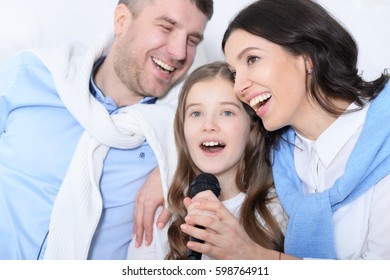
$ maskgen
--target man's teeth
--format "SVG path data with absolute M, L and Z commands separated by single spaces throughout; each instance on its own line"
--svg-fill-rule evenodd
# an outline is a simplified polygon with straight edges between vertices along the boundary
M 268 99 L 272 96 L 270 93 L 265 93 L 267 94 L 264 94 L 257 96 L 251 100 L 250 101 L 250 106 L 253 107 L 262 102 Z
M 162 68 L 163 70 L 171 72 L 175 70 L 175 68 L 169 65 L 158 59 L 154 58 L 152 58 L 155 64 L 156 64 Z
M 203 145 L 206 146 L 216 146 L 223 145 L 217 142 L 204 142 Z

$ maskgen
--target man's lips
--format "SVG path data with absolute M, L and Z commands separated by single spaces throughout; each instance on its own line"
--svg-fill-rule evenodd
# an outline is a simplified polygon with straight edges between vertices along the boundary
M 156 66 L 157 65 L 161 70 L 165 71 L 163 72 L 171 73 L 177 69 L 173 66 L 169 65 L 161 60 L 158 59 L 154 57 L 152 57 L 152 60 Z

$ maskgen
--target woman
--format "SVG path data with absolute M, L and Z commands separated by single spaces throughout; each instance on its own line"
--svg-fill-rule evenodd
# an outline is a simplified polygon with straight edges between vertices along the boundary
M 228 65 L 235 77 L 235 90 L 238 97 L 253 108 L 262 120 L 268 132 L 268 139 L 274 141 L 271 149 L 273 164 L 273 174 L 278 196 L 290 219 L 285 240 L 285 255 L 261 247 L 253 248 L 246 246 L 257 258 L 268 259 L 322 258 L 339 259 L 390 259 L 390 221 L 386 215 L 390 210 L 390 193 L 387 188 L 390 183 L 390 113 L 387 107 L 390 101 L 389 75 L 385 73 L 372 82 L 364 81 L 357 71 L 357 47 L 351 35 L 321 6 L 313 1 L 301 0 L 261 0 L 255 2 L 240 12 L 232 21 L 225 32 L 222 45 Z M 195 249 L 213 255 L 217 249 L 196 244 Z M 216 207 L 205 202 L 197 208 L 212 210 Z M 186 233 L 194 235 L 195 229 L 188 227 Z M 196 238 L 206 238 L 199 233 Z M 234 239 L 246 237 L 236 235 Z
M 179 99 L 178 107 L 175 118 L 175 137 L 178 153 L 178 165 L 173 182 L 168 194 L 168 204 L 172 214 L 172 221 L 168 229 L 159 230 L 154 228 L 152 244 L 148 247 L 144 245 L 137 249 L 134 245 L 130 245 L 128 259 L 187 259 L 187 242 L 191 246 L 188 235 L 181 232 L 181 227 L 186 221 L 191 222 L 187 216 L 187 207 L 190 203 L 190 198 L 185 198 L 189 192 L 189 185 L 200 173 L 208 173 L 213 174 L 217 177 L 222 192 L 218 198 L 210 191 L 202 191 L 193 198 L 194 203 L 198 199 L 206 199 L 210 202 L 221 203 L 228 214 L 235 218 L 233 220 L 241 229 L 240 222 L 248 237 L 248 242 L 261 245 L 270 249 L 282 250 L 284 237 L 283 233 L 286 223 L 284 214 L 275 194 L 269 157 L 264 152 L 264 128 L 260 120 L 251 108 L 239 100 L 233 90 L 232 75 L 224 62 L 216 62 L 199 67 L 185 80 Z M 217 258 L 225 258 L 225 256 L 203 254 L 202 259 Z M 189 211 L 192 215 L 205 213 L 196 211 L 193 207 L 189 207 Z M 209 221 L 218 219 L 213 213 L 207 213 Z

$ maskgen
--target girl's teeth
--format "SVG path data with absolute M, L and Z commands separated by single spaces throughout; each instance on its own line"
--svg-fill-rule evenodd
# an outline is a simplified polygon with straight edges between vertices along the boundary
M 220 144 L 217 142 L 204 142 L 203 145 L 206 146 L 216 146 Z

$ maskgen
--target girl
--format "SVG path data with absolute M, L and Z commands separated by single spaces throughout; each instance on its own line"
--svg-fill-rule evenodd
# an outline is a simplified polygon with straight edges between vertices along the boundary
M 266 248 L 278 250 L 283 250 L 283 229 L 285 222 L 285 217 L 275 195 L 269 158 L 264 152 L 264 129 L 261 122 L 250 107 L 240 101 L 234 94 L 232 76 L 225 63 L 215 62 L 201 67 L 194 71 L 186 80 L 182 89 L 175 118 L 175 137 L 178 153 L 178 165 L 173 182 L 168 194 L 168 204 L 172 214 L 172 221 L 169 227 L 162 230 L 155 229 L 152 243 L 149 247 L 143 246 L 137 249 L 131 245 L 129 251 L 129 259 L 147 259 L 186 259 L 189 236 L 181 231 L 181 225 L 192 220 L 187 215 L 186 207 L 190 204 L 188 193 L 188 187 L 195 177 L 202 172 L 211 173 L 217 177 L 221 187 L 221 193 L 219 197 L 228 213 L 234 217 L 238 218 L 242 224 L 242 229 L 246 231 L 249 237 L 248 243 L 260 244 Z M 199 193 L 192 201 L 202 198 L 212 202 L 220 201 L 209 191 Z M 211 211 L 207 216 L 211 221 L 218 219 Z M 193 214 L 203 214 L 190 207 L 189 211 Z M 213 258 L 225 258 L 221 254 Z M 210 258 L 204 254 L 203 259 Z

